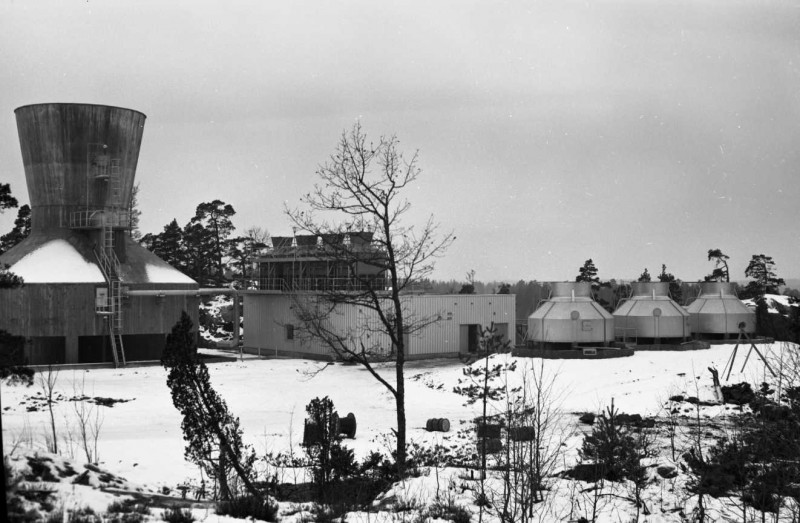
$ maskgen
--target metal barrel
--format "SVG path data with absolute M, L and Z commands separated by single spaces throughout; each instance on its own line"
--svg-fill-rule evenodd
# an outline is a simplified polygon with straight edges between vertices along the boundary
M 512 441 L 530 441 L 534 440 L 535 436 L 535 432 L 534 427 L 530 426 L 521 426 L 517 427 L 512 427 L 508 429 L 508 433 L 509 437 Z
M 493 439 L 500 438 L 501 434 L 501 426 L 498 424 L 486 424 L 480 423 L 477 427 L 477 438 L 486 438 Z
M 307 419 L 304 424 L 303 443 L 301 443 L 305 446 L 313 445 L 322 442 L 326 435 L 322 427 L 315 422 Z M 328 437 L 340 434 L 340 430 L 341 424 L 340 419 L 337 413 L 334 413 L 329 421 L 328 433 Z
M 432 418 L 427 420 L 426 425 L 426 430 L 430 432 L 436 431 L 437 432 L 448 432 L 450 428 L 450 421 L 446 418 Z

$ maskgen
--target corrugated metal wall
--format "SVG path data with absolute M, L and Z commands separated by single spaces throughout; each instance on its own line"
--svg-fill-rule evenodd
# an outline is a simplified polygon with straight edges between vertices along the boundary
M 300 333 L 299 324 L 294 312 L 294 304 L 291 296 L 280 294 L 266 294 L 246 293 L 244 297 L 243 309 L 244 315 L 244 328 L 243 347 L 263 352 L 278 351 L 289 353 L 301 353 L 326 358 L 329 354 L 329 350 L 318 341 L 305 339 Z M 288 339 L 287 326 L 294 326 L 293 339 Z
M 16 289 L 9 289 L 0 294 L 0 328 L 22 336 L 106 335 L 108 331 L 105 319 L 95 313 L 95 298 L 96 288 L 105 288 L 104 284 L 40 284 L 32 283 Z M 154 297 L 131 297 L 123 301 L 123 334 L 140 334 L 169 333 L 184 310 L 189 314 L 196 328 L 198 323 L 198 309 L 199 299 L 195 296 L 169 296 L 158 298 Z
M 412 358 L 455 356 L 461 351 L 466 352 L 467 325 L 478 325 L 484 329 L 494 322 L 499 332 L 508 339 L 510 329 L 515 323 L 515 295 L 411 295 L 403 297 L 408 325 L 426 327 L 407 333 L 407 357 Z M 314 357 L 328 357 L 332 352 L 319 341 L 307 339 L 293 310 L 299 305 L 289 295 L 261 293 L 246 293 L 244 297 L 244 346 L 255 351 L 259 349 L 263 352 L 276 351 Z M 391 344 L 387 335 L 382 332 L 375 312 L 354 306 L 340 306 L 328 317 L 332 327 L 342 336 L 348 338 L 352 344 L 363 343 L 370 349 L 379 350 L 385 353 L 391 350 Z M 287 338 L 287 325 L 295 325 L 294 341 Z M 315 298 L 310 294 L 302 303 L 307 304 Z
M 509 329 L 515 322 L 515 295 L 494 295 L 420 295 L 411 297 L 413 314 L 416 319 L 438 317 L 442 318 L 416 335 L 411 335 L 409 355 L 419 357 L 442 355 L 454 355 L 467 350 L 468 329 L 462 326 L 479 325 L 483 328 L 488 328 L 493 321 L 498 328 L 498 332 L 508 339 Z
M 43 284 L 31 283 L 19 288 L 6 290 L 0 294 L 0 329 L 31 339 L 25 350 L 30 364 L 65 363 L 81 363 L 81 351 L 86 352 L 91 344 L 90 338 L 95 337 L 106 342 L 108 335 L 107 318 L 95 313 L 96 288 L 107 289 L 104 284 Z M 123 300 L 123 341 L 133 336 L 143 336 L 155 345 L 143 351 L 134 347 L 128 359 L 132 360 L 159 355 L 163 349 L 164 338 L 171 330 L 184 310 L 188 313 L 197 330 L 199 297 L 192 295 L 187 296 L 146 297 L 131 297 Z M 83 339 L 86 343 L 82 345 L 79 339 Z

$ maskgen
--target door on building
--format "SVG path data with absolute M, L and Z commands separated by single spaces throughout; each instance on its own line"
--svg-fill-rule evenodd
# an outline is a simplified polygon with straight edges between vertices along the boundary
M 478 352 L 480 344 L 480 331 L 481 327 L 480 324 L 461 324 L 459 327 L 459 351 L 462 353 L 474 353 Z
M 480 334 L 480 325 L 476 324 L 470 324 L 468 330 L 468 353 L 474 353 L 478 352 L 479 348 Z

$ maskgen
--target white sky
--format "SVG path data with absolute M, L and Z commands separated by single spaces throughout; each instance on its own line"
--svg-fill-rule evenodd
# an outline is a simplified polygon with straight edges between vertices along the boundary
M 284 202 L 294 205 L 313 185 L 315 168 L 331 154 L 341 132 L 359 118 L 367 134 L 395 133 L 408 153 L 418 149 L 423 175 L 410 197 L 415 207 L 412 221 L 421 223 L 430 212 L 459 238 L 437 266 L 437 278 L 461 278 L 473 268 L 478 279 L 572 280 L 585 259 L 594 258 L 602 278 L 635 278 L 645 266 L 655 275 L 663 262 L 679 279 L 696 280 L 712 270 L 705 251 L 716 247 L 731 255 L 732 276 L 740 279 L 752 253 L 773 255 L 781 277 L 800 277 L 800 180 L 800 5 L 793 1 L 688 0 L 684 1 L 628 0 L 481 2 L 159 2 L 79 1 L 53 3 L 0 0 L 0 177 L 24 203 L 27 198 L 13 110 L 20 105 L 47 102 L 77 102 L 116 105 L 142 111 L 148 116 L 137 174 L 143 232 L 158 232 L 174 217 L 183 226 L 198 203 L 218 198 L 235 206 L 237 228 L 259 225 L 278 235 L 291 232 L 282 210 Z M 15 212 L 0 216 L 0 232 L 10 229 Z

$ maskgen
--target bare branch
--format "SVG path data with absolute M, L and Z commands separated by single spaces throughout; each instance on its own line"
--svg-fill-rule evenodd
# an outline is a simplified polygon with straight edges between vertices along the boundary
M 403 222 L 412 205 L 403 195 L 403 190 L 411 185 L 421 173 L 417 151 L 407 159 L 399 152 L 399 141 L 395 136 L 381 137 L 374 143 L 369 141 L 357 122 L 349 131 L 343 131 L 335 152 L 316 170 L 320 181 L 301 200 L 304 209 L 284 207 L 293 226 L 301 233 L 317 237 L 321 256 L 348 270 L 350 286 L 332 286 L 316 291 L 314 297 L 296 295 L 294 311 L 301 324 L 300 330 L 306 341 L 320 343 L 339 358 L 359 363 L 396 398 L 398 423 L 398 466 L 402 470 L 405 457 L 405 415 L 403 373 L 408 338 L 439 320 L 439 316 L 415 316 L 403 294 L 425 279 L 432 272 L 434 261 L 455 239 L 451 232 L 440 237 L 437 225 L 431 216 L 419 230 Z M 353 307 L 363 312 L 356 324 L 344 326 L 332 320 L 339 313 L 337 308 Z M 396 382 L 393 386 L 373 366 L 373 362 L 390 361 L 395 364 Z

